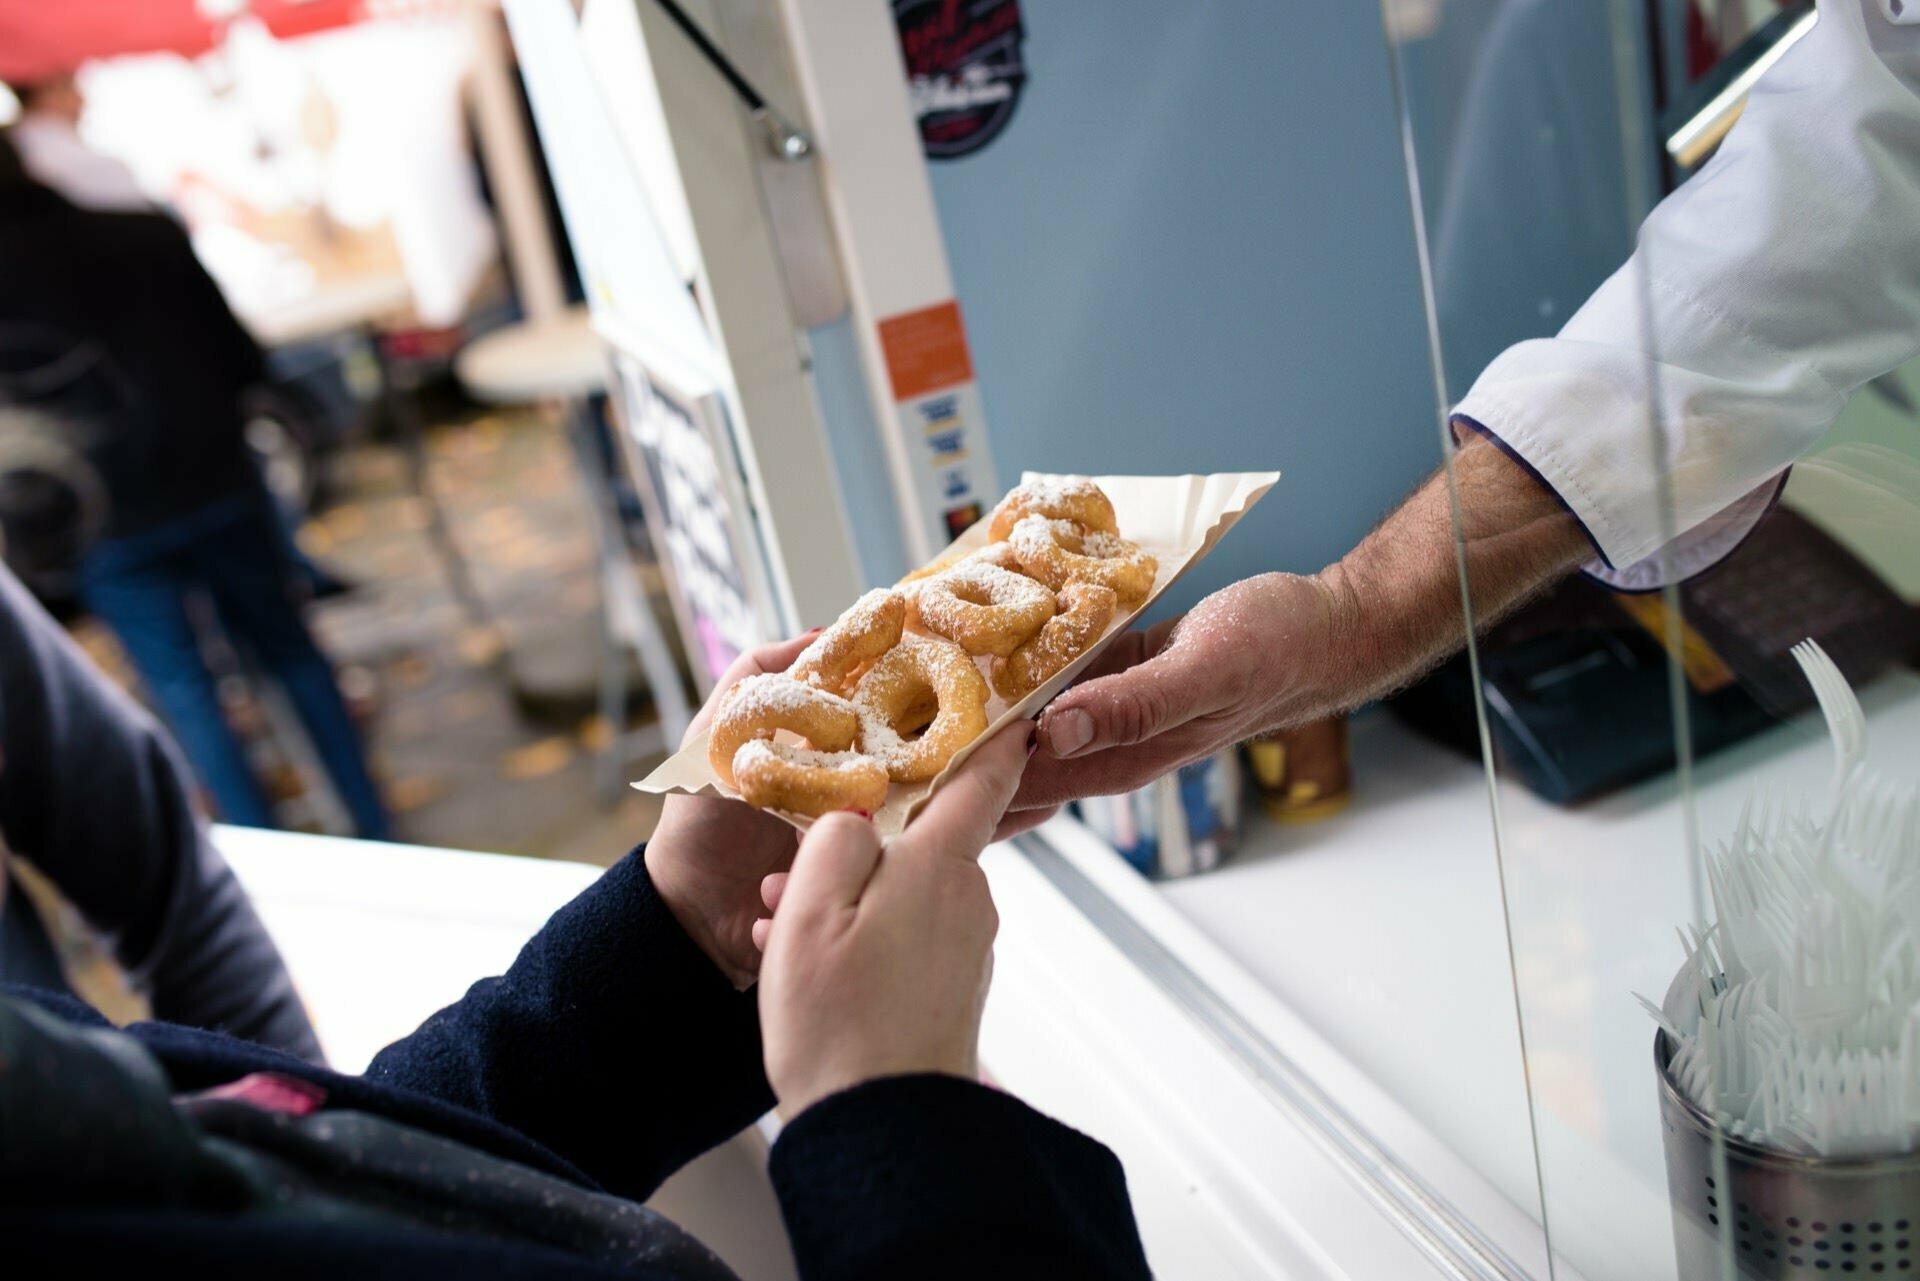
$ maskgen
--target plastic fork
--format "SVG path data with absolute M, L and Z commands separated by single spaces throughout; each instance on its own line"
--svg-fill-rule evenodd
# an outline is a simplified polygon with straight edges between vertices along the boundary
M 1812 686 L 1831 735 L 1836 755 L 1835 772 L 1828 792 L 1828 823 L 1830 828 L 1835 822 L 1848 779 L 1864 761 L 1866 749 L 1866 720 L 1855 693 L 1842 673 L 1816 641 L 1808 638 L 1792 648 L 1791 652 Z
M 1786 984 L 1787 1013 L 1795 1025 L 1805 1031 L 1817 1034 L 1834 1030 L 1857 1015 L 1865 1006 L 1864 978 L 1868 963 L 1860 954 L 1862 941 L 1850 915 L 1832 895 L 1822 895 L 1811 906 L 1795 944 Z

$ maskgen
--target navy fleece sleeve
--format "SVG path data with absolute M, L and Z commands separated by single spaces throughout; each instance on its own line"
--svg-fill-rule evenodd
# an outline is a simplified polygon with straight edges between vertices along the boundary
M 615 1193 L 642 1200 L 679 1166 L 748 1125 L 773 1105 L 764 1073 L 755 995 L 737 992 L 683 931 L 652 886 L 639 850 L 633 852 L 550 919 L 504 975 L 477 983 L 462 1000 L 432 1016 L 415 1034 L 381 1051 L 367 1071 L 370 1080 L 412 1089 L 480 1113 L 555 1151 Z
M 1147 1280 L 1149 1275 L 1120 1165 L 1107 1148 L 1002 1093 L 954 1077 L 920 1074 L 868 1082 L 815 1104 L 787 1126 L 772 1151 L 771 1174 L 804 1281 L 880 1281 L 909 1276 L 924 1281 L 994 1278 L 998 1281 L 1059 1281 L 1063 1278 Z
M 189 797 L 186 769 L 172 743 L 149 716 L 100 674 L 10 572 L 0 567 L 0 828 L 10 849 L 32 861 L 112 944 L 117 958 L 163 1020 L 224 1032 L 319 1062 L 320 1048 L 280 956 L 237 880 L 211 843 Z

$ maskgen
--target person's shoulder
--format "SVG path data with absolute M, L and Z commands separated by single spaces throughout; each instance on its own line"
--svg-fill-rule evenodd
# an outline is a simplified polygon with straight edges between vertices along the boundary
M 135 245 L 166 245 L 189 246 L 190 242 L 183 227 L 171 217 L 158 211 L 136 210 L 78 210 L 104 237 Z
M 130 211 L 78 210 L 78 218 L 70 225 L 75 239 L 85 246 L 97 266 L 149 276 L 176 273 L 191 264 L 197 269 L 197 259 L 185 229 L 168 216 L 156 212 Z

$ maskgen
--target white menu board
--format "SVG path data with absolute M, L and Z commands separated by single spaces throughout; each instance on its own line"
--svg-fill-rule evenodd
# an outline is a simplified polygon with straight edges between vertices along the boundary
M 676 385 L 659 369 L 620 351 L 616 356 L 623 450 L 643 496 L 650 531 L 671 584 L 677 620 L 698 684 L 704 694 L 739 653 L 777 635 L 770 592 L 755 549 L 745 490 L 726 426 L 724 400 L 711 390 L 701 394 Z

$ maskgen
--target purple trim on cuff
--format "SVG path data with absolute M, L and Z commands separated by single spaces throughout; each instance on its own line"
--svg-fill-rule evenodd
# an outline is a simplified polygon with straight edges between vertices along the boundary
M 1473 431 L 1494 445 L 1507 457 L 1523 469 L 1562 509 L 1575 523 L 1592 546 L 1597 558 L 1610 569 L 1618 569 L 1607 557 L 1599 542 L 1583 519 L 1536 467 L 1495 431 L 1484 424 L 1464 414 L 1455 413 L 1450 416 L 1450 423 L 1454 427 L 1456 444 L 1459 440 L 1458 429 L 1463 426 Z
M 1765 507 L 1733 544 L 1706 564 L 1680 574 L 1674 581 L 1675 586 L 1694 581 L 1717 570 L 1736 554 L 1754 535 L 1757 530 L 1781 503 L 1792 469 L 1790 465 L 1780 473 L 1774 490 Z M 1622 586 L 1583 570 L 1584 574 L 1609 592 L 1618 595 L 1650 595 L 1663 591 L 1668 584 L 1662 583 L 1651 587 L 1639 588 Z

